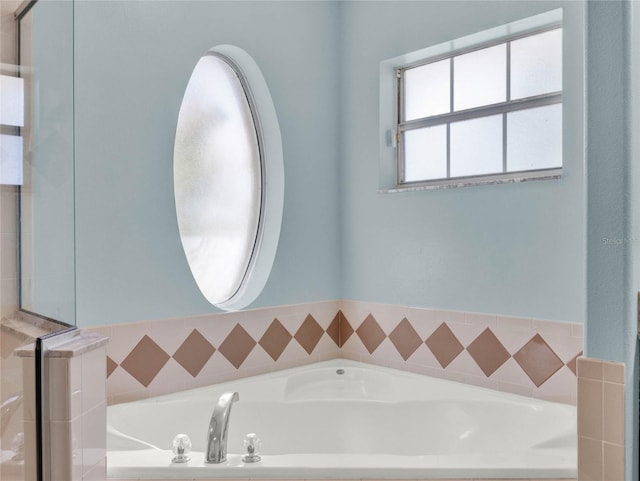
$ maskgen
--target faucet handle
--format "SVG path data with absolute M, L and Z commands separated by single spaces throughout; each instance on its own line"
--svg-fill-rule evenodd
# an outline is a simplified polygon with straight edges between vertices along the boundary
M 175 436 L 172 444 L 174 456 L 171 463 L 185 463 L 191 460 L 189 454 L 191 451 L 192 443 L 188 435 L 183 434 L 179 434 Z
M 242 459 L 243 462 L 248 463 L 254 463 L 259 462 L 261 458 L 258 453 L 261 447 L 261 442 L 255 433 L 250 433 L 245 436 L 243 447 L 246 453 L 246 454 Z

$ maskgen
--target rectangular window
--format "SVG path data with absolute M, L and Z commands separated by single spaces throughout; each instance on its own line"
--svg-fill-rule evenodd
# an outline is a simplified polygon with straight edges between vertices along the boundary
M 477 183 L 516 179 L 558 177 L 562 167 L 562 29 L 559 23 L 487 43 L 470 46 L 462 50 L 416 61 L 396 68 L 397 88 L 397 120 L 395 132 L 397 147 L 398 187 Z

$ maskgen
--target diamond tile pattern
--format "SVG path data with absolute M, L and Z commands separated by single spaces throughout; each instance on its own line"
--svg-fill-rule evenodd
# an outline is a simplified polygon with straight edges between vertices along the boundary
M 287 329 L 283 325 L 276 317 L 259 341 L 260 346 L 265 350 L 274 361 L 277 361 L 280 356 L 291 340 L 292 336 Z
M 150 384 L 171 357 L 147 335 L 144 336 L 128 355 L 120 365 L 125 370 L 146 388 Z
M 216 349 L 238 370 L 258 343 L 276 363 L 287 347 L 295 339 L 309 356 L 313 353 L 325 332 L 338 348 L 342 348 L 355 332 L 368 353 L 373 354 L 388 335 L 389 339 L 402 358 L 407 362 L 424 342 L 445 371 L 447 367 L 465 348 L 445 321 L 425 340 L 417 333 L 425 330 L 406 316 L 388 333 L 385 332 L 371 312 L 355 331 L 342 310 L 338 311 L 325 331 L 312 315 L 308 313 L 294 336 L 277 317 L 264 323 L 266 328 L 257 342 L 238 322 Z M 145 387 L 149 386 L 171 357 L 189 373 L 191 378 L 196 378 L 216 351 L 215 346 L 202 334 L 202 330 L 192 329 L 172 356 L 166 352 L 152 339 L 154 325 L 150 324 L 149 331 L 128 354 L 120 366 Z M 512 356 L 534 385 L 539 387 L 565 365 L 541 335 L 532 331 L 532 337 Z M 492 376 L 511 356 L 501 341 L 488 326 L 465 349 L 487 377 Z M 111 376 L 118 366 L 117 356 L 107 356 L 107 377 Z M 583 352 L 579 352 L 566 365 L 571 372 L 576 373 L 576 360 Z M 183 336 L 188 332 L 177 328 L 176 335 Z M 466 327 L 462 324 L 456 326 L 456 332 Z M 366 352 L 359 354 L 366 361 Z M 478 329 L 471 324 L 469 328 Z M 119 352 L 117 347 L 113 352 Z
M 115 361 L 108 356 L 106 358 L 106 374 L 107 378 L 111 375 L 118 365 Z
M 338 347 L 342 347 L 346 341 L 350 338 L 354 331 L 341 310 L 340 309 L 326 330 L 327 333 Z
M 537 334 L 528 342 L 513 356 L 514 358 L 536 386 L 539 387 L 565 364 L 562 361 L 539 334 Z
M 389 334 L 389 338 L 400 354 L 405 361 L 414 353 L 423 342 L 419 335 L 407 319 L 403 318 L 396 328 Z
M 200 372 L 204 366 L 214 353 L 215 349 L 211 344 L 198 330 L 194 329 L 185 340 L 174 354 L 173 359 L 177 361 L 185 370 L 195 378 Z
M 445 368 L 464 350 L 463 346 L 447 325 L 446 323 L 442 323 L 427 339 L 425 342 L 443 368 Z
M 491 330 L 487 327 L 467 348 L 468 352 L 484 373 L 488 378 L 490 376 L 511 357 L 509 353 Z
M 343 315 L 341 311 L 339 310 L 326 330 L 327 335 L 333 340 L 337 347 L 341 347 L 340 336 L 340 324 L 342 321 Z
M 580 351 L 578 354 L 567 363 L 567 367 L 571 370 L 574 375 L 577 375 L 577 359 L 582 356 L 583 356 L 583 351 Z
M 218 351 L 238 370 L 257 343 L 240 324 L 237 324 L 219 347 Z
M 312 353 L 315 347 L 324 333 L 324 331 L 314 318 L 309 313 L 295 335 L 295 338 L 308 354 Z
M 386 337 L 386 335 L 378 323 L 370 313 L 356 330 L 357 334 L 367 350 L 371 354 L 374 352 Z

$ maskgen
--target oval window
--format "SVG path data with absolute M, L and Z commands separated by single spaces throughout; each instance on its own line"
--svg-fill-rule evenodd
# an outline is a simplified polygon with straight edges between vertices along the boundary
M 199 288 L 208 301 L 225 310 L 240 309 L 252 302 L 262 290 L 271 270 L 279 237 L 282 213 L 284 181 L 281 138 L 274 106 L 265 81 L 257 65 L 247 53 L 236 47 L 224 45 L 212 48 L 197 62 L 186 89 L 179 113 L 174 149 L 174 184 L 176 211 L 181 242 L 191 271 Z

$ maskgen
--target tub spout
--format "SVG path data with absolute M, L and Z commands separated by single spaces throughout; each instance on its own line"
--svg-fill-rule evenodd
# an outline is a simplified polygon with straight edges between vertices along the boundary
M 227 435 L 231 408 L 234 402 L 239 400 L 239 396 L 238 392 L 226 392 L 220 396 L 214 408 L 209 425 L 207 437 L 205 457 L 205 462 L 217 464 L 226 461 L 227 447 Z

